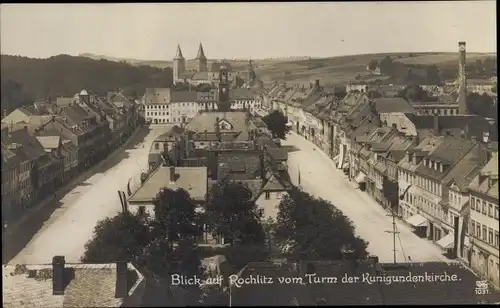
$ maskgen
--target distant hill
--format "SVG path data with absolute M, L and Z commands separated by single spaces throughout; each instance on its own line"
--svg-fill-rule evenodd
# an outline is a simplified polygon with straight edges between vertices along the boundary
M 35 100 L 43 100 L 60 96 L 72 96 L 83 88 L 95 93 L 102 94 L 118 88 L 123 89 L 127 95 L 134 97 L 142 96 L 146 87 L 168 87 L 172 85 L 172 72 L 171 68 L 162 69 L 157 67 L 147 66 L 142 64 L 134 65 L 101 59 L 96 60 L 85 57 L 76 57 L 65 55 L 60 55 L 44 59 L 33 59 L 25 57 L 5 55 L 1 55 L 1 106 L 9 112 L 22 105 L 31 103 Z
M 375 76 L 365 68 L 371 60 L 381 61 L 388 56 L 395 62 L 401 63 L 403 67 L 414 67 L 414 72 L 435 64 L 447 76 L 455 76 L 458 70 L 458 53 L 450 52 L 421 52 L 417 53 L 388 53 L 353 55 L 324 58 L 296 57 L 265 59 L 252 59 L 255 70 L 260 79 L 266 83 L 278 80 L 293 83 L 308 83 L 312 80 L 319 79 L 326 84 L 343 84 L 356 79 L 368 82 L 376 80 L 391 82 L 388 76 Z M 106 59 L 112 61 L 124 61 L 133 65 L 148 65 L 163 68 L 172 66 L 172 61 L 156 61 L 112 58 L 90 54 L 82 54 L 82 56 L 98 59 Z M 467 53 L 468 64 L 473 65 L 477 60 L 492 59 L 496 62 L 497 57 L 496 53 Z M 235 70 L 245 69 L 249 60 L 234 60 L 226 59 Z M 187 70 L 195 68 L 195 62 L 187 59 L 186 64 Z M 214 60 L 209 60 L 209 64 Z

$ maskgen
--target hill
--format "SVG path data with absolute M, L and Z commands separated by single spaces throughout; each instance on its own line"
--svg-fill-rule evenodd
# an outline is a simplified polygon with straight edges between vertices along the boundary
M 84 88 L 94 93 L 104 94 L 108 91 L 119 88 L 124 90 L 129 95 L 135 97 L 142 95 L 146 87 L 169 87 L 172 83 L 172 68 L 161 68 L 144 65 L 132 65 L 122 62 L 103 60 L 95 60 L 85 57 L 76 57 L 65 55 L 60 55 L 45 59 L 33 59 L 25 57 L 5 55 L 1 55 L 1 97 L 2 107 L 9 112 L 23 104 L 29 103 L 35 100 L 44 100 L 49 97 L 66 96 L 72 96 Z
M 380 61 L 389 56 L 393 61 L 405 67 L 425 68 L 435 64 L 440 71 L 445 72 L 445 78 L 453 78 L 458 72 L 458 53 L 450 52 L 421 52 L 419 53 L 387 53 L 354 55 L 325 58 L 296 57 L 267 59 L 258 59 L 252 60 L 255 69 L 261 80 L 265 82 L 282 81 L 294 83 L 308 83 L 312 80 L 319 79 L 326 84 L 343 84 L 356 79 L 368 82 L 376 80 L 387 80 L 390 76 L 375 76 L 365 68 L 371 60 Z M 122 61 L 135 65 L 148 65 L 163 68 L 172 66 L 172 61 L 152 61 L 133 59 L 117 59 L 89 54 L 81 55 L 99 59 L 105 58 L 109 60 Z M 477 60 L 492 59 L 496 62 L 496 53 L 467 53 L 468 65 L 474 65 Z M 248 62 L 243 60 L 226 60 L 237 70 L 245 69 Z M 186 69 L 194 69 L 196 63 L 192 60 L 186 60 Z M 209 66 L 215 60 L 209 60 Z

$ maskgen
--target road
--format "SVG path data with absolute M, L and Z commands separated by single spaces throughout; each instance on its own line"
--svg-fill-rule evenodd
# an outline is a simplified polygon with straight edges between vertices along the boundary
M 67 263 L 78 263 L 84 252 L 84 246 L 87 241 L 92 238 L 94 228 L 97 222 L 107 217 L 112 217 L 121 211 L 121 206 L 117 191 L 122 190 L 127 192 L 127 184 L 130 178 L 135 187 L 140 182 L 140 172 L 147 169 L 148 152 L 154 138 L 166 130 L 163 128 L 152 128 L 145 137 L 143 135 L 131 145 L 119 150 L 102 166 L 98 167 L 94 174 L 83 183 L 80 183 L 66 194 L 58 201 L 63 204 L 57 208 L 28 243 L 9 263 L 14 264 L 35 264 L 52 263 L 52 256 L 59 255 L 65 256 Z
M 393 262 L 393 239 L 392 234 L 385 231 L 392 231 L 392 219 L 380 205 L 367 194 L 359 190 L 354 182 L 349 182 L 346 175 L 340 170 L 335 167 L 333 162 L 317 146 L 292 132 L 282 144 L 292 146 L 301 150 L 289 152 L 288 165 L 293 184 L 298 185 L 298 170 L 300 170 L 301 184 L 303 190 L 315 196 L 328 200 L 352 220 L 356 228 L 357 235 L 369 242 L 368 252 L 379 257 L 380 262 Z M 441 261 L 448 261 L 437 246 L 415 235 L 407 225 L 397 220 L 397 228 L 400 233 L 396 241 L 397 257 L 397 262 L 404 262 L 409 255 L 412 262 Z

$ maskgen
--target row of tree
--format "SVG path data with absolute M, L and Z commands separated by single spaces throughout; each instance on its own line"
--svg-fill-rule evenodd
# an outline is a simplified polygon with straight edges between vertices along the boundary
M 23 105 L 31 103 L 35 100 L 43 100 L 60 96 L 72 96 L 84 88 L 98 94 L 104 94 L 109 91 L 119 88 L 124 90 L 128 96 L 135 98 L 143 95 L 145 88 L 152 87 L 168 87 L 172 85 L 172 68 L 161 69 L 149 66 L 136 66 L 125 63 L 105 60 L 95 60 L 84 57 L 75 57 L 67 55 L 60 55 L 44 59 L 33 59 L 25 57 L 5 55 L 1 55 L 1 98 L 2 106 L 9 112 Z
M 368 64 L 368 68 L 373 71 L 378 67 L 380 70 L 381 74 L 391 77 L 391 81 L 395 82 L 399 81 L 409 83 L 436 85 L 440 85 L 443 80 L 449 80 L 456 79 L 458 75 L 458 65 L 447 63 L 439 67 L 435 64 L 426 66 L 405 65 L 405 64 L 392 60 L 391 56 L 387 56 L 379 62 L 373 58 Z M 482 59 L 477 59 L 474 61 L 469 61 L 467 64 L 467 74 L 469 78 L 488 78 L 496 74 L 497 60 L 493 57 L 487 57 Z

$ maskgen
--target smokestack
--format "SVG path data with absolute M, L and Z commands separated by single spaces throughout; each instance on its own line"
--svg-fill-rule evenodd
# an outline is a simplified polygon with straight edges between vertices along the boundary
M 170 181 L 171 183 L 175 183 L 175 166 L 170 166 L 169 169 L 169 175 Z
M 127 272 L 127 262 L 123 261 L 118 261 L 116 264 L 116 279 L 115 298 L 125 298 L 128 294 Z
M 214 127 L 216 135 L 218 141 L 221 141 L 220 127 L 219 124 L 220 120 L 219 117 L 216 117 L 216 124 L 215 122 Z
M 351 247 L 350 243 L 347 245 L 343 245 L 341 249 L 341 252 L 347 268 L 347 273 L 353 276 L 354 276 L 357 270 L 357 261 L 355 257 L 355 249 Z
M 52 266 L 53 272 L 52 277 L 53 291 L 53 295 L 64 295 L 64 287 L 65 283 L 64 278 L 65 260 L 64 256 L 55 256 L 53 257 Z
M 439 117 L 438 115 L 434 115 L 433 118 L 433 129 L 436 134 L 439 134 Z
M 459 110 L 459 114 L 468 114 L 467 103 L 467 83 L 466 60 L 466 42 L 459 42 L 459 70 L 458 74 L 459 94 L 458 98 Z

